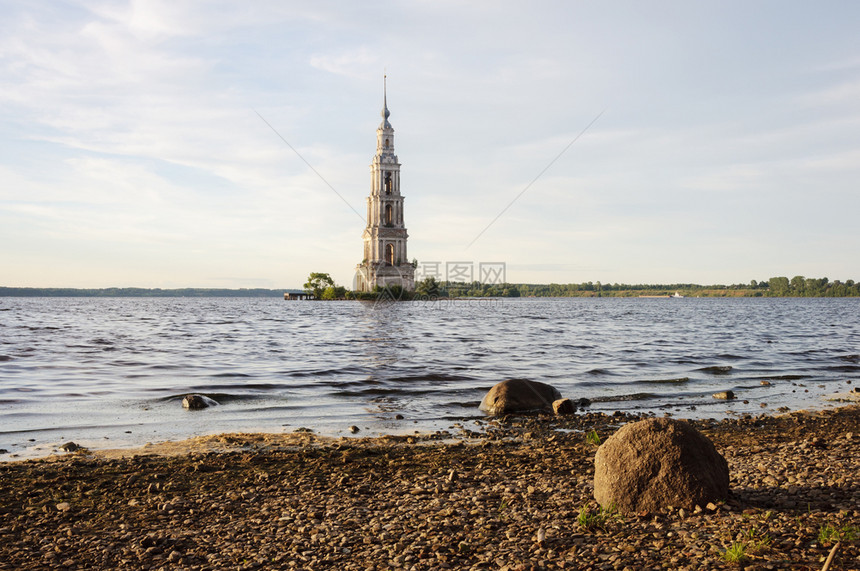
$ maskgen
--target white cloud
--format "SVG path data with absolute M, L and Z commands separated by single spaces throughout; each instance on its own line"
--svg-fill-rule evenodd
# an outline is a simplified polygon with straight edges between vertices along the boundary
M 366 46 L 362 46 L 357 49 L 339 53 L 319 54 L 311 56 L 309 62 L 312 67 L 331 73 L 355 79 L 359 79 L 378 74 L 381 66 L 379 56 L 375 54 Z
M 846 81 L 840 81 L 836 83 L 824 86 L 817 90 L 808 93 L 802 94 L 798 97 L 798 102 L 803 105 L 818 107 L 827 107 L 839 104 L 848 104 L 856 117 L 860 112 L 860 80 L 853 79 Z

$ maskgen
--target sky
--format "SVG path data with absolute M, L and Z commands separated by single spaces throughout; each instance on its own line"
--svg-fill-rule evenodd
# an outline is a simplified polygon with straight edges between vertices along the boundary
M 310 272 L 326 272 L 348 288 L 362 256 L 362 230 L 386 72 L 409 238 L 408 255 L 421 263 L 504 263 L 506 281 L 514 283 L 741 283 L 785 275 L 860 280 L 860 2 L 510 1 L 251 2 L 176 0 L 0 1 L 0 285 L 29 287 L 300 288 Z

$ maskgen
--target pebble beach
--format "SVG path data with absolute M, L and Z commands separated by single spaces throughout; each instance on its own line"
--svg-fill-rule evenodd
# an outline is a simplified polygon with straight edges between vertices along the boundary
M 669 506 L 658 512 L 624 516 L 600 510 L 592 496 L 596 437 L 604 439 L 638 415 L 587 413 L 565 416 L 509 416 L 461 427 L 459 432 L 373 438 L 322 438 L 311 433 L 218 435 L 118 452 L 79 450 L 46 459 L 0 463 L 0 569 L 315 569 L 370 570 L 393 569 L 604 569 L 633 570 L 656 569 L 860 569 L 860 405 L 849 405 L 829 410 L 691 422 L 712 441 L 730 465 L 731 491 L 728 501 L 684 510 Z

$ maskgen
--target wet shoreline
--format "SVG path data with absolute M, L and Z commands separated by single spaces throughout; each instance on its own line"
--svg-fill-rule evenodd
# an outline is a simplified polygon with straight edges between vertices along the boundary
M 42 458 L 61 453 L 63 445 L 71 441 L 98 454 L 104 452 L 121 455 L 131 453 L 138 449 L 153 450 L 215 440 L 223 434 L 241 433 L 246 435 L 257 434 L 267 439 L 279 439 L 286 442 L 295 434 L 308 433 L 323 439 L 334 439 L 342 437 L 403 437 L 432 434 L 441 439 L 451 439 L 474 433 L 482 433 L 492 426 L 493 417 L 477 411 L 477 403 L 473 403 L 476 410 L 474 415 L 443 419 L 411 419 L 392 414 L 382 418 L 352 417 L 325 420 L 320 418 L 313 421 L 256 425 L 249 422 L 234 428 L 203 416 L 207 411 L 178 411 L 179 417 L 191 417 L 192 423 L 182 418 L 168 431 L 158 428 L 164 421 L 150 425 L 120 424 L 109 426 L 57 427 L 42 431 L 29 431 L 18 434 L 6 433 L 3 441 L 8 448 L 0 446 L 0 463 Z M 642 410 L 637 408 L 615 409 L 618 403 L 597 401 L 579 409 L 580 415 L 622 415 L 626 417 L 666 416 L 691 420 L 707 421 L 758 418 L 791 413 L 788 406 L 773 410 L 763 406 L 757 414 L 732 410 L 733 400 L 724 401 L 710 397 L 709 408 L 683 407 L 668 402 L 661 407 Z M 860 401 L 860 392 L 847 380 L 846 392 L 832 393 L 807 404 L 801 411 L 822 411 Z M 178 398 L 172 400 L 177 410 L 181 406 Z M 146 432 L 154 426 L 150 435 Z

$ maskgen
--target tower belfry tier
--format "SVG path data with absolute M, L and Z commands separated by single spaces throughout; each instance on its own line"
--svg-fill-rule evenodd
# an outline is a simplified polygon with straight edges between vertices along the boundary
M 407 241 L 408 235 L 404 222 L 404 198 L 401 193 L 400 180 L 400 166 L 394 145 L 394 129 L 389 121 L 390 113 L 387 106 L 387 77 L 384 81 L 384 102 L 381 122 L 377 130 L 377 148 L 371 164 L 371 187 L 367 202 L 367 224 L 362 236 L 364 241 L 364 255 L 362 263 L 356 269 L 356 290 L 369 292 L 378 287 L 382 288 L 398 285 L 408 291 L 414 290 L 414 269 L 407 256 Z

